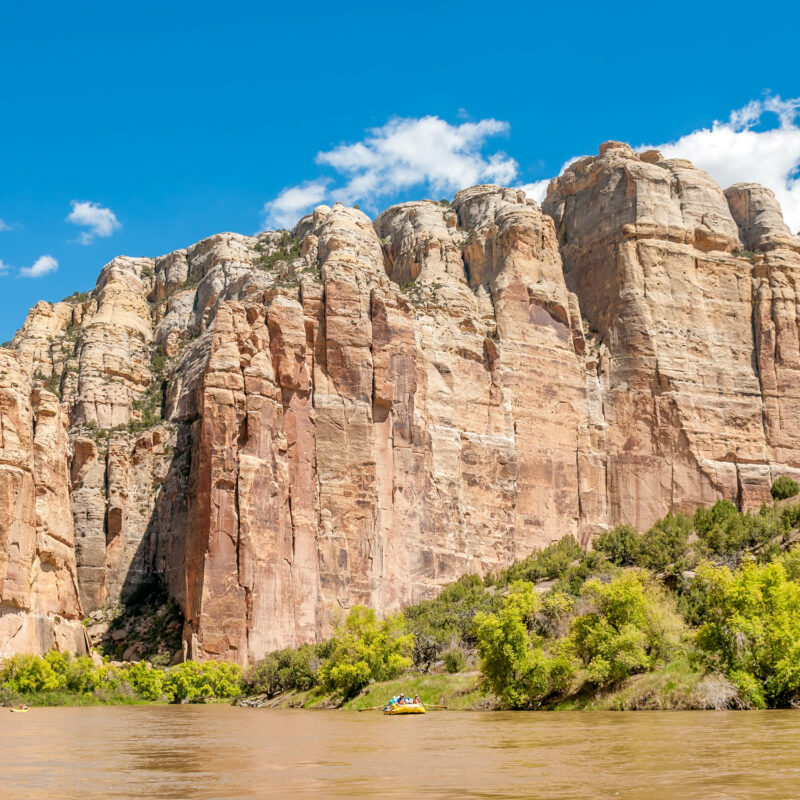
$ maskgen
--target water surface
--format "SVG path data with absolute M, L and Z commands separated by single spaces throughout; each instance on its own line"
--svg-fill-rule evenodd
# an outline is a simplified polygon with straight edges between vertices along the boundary
M 86 708 L 37 708 L 27 714 L 12 714 L 0 708 L 0 799 L 37 798 L 294 798 L 380 797 L 385 798 L 701 798 L 705 800 L 800 798 L 800 711 L 753 712 L 505 713 L 432 712 L 424 716 L 386 717 L 376 712 L 308 711 L 233 708 L 226 706 L 137 706 Z

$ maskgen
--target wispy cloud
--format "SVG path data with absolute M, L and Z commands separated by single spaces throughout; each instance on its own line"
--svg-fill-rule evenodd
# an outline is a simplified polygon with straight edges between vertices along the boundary
M 501 151 L 488 154 L 483 153 L 487 138 L 509 133 L 508 122 L 490 119 L 453 125 L 434 115 L 420 118 L 396 118 L 377 128 L 370 129 L 361 141 L 318 153 L 316 163 L 331 168 L 340 179 L 338 184 L 331 178 L 321 178 L 286 189 L 274 200 L 265 205 L 267 225 L 291 226 L 302 213 L 324 200 L 341 200 L 348 203 L 360 202 L 372 207 L 380 198 L 396 194 L 414 187 L 422 187 L 432 194 L 449 193 L 479 182 L 510 183 L 517 177 L 517 162 Z
M 11 268 L 0 259 L 0 276 L 7 275 L 9 271 Z
M 19 268 L 19 277 L 37 278 L 42 277 L 57 270 L 58 266 L 57 260 L 53 257 L 49 255 L 43 255 L 36 260 L 32 266 Z
M 0 232 L 4 231 L 8 231 L 12 230 L 12 225 L 6 222 L 2 219 L 0 217 Z
M 82 231 L 77 241 L 81 244 L 88 245 L 97 237 L 110 237 L 114 232 L 122 227 L 115 214 L 110 208 L 102 207 L 98 203 L 86 201 L 72 201 L 72 212 L 65 218 L 71 223 L 88 229 Z
M 707 172 L 724 188 L 734 183 L 753 181 L 764 185 L 773 190 L 782 207 L 787 224 L 794 233 L 800 229 L 800 98 L 783 100 L 778 96 L 766 96 L 732 112 L 727 122 L 715 121 L 711 127 L 694 131 L 675 141 L 656 146 L 665 156 L 686 158 Z M 754 130 L 770 115 L 777 117 L 777 125 L 767 129 Z
M 323 202 L 326 198 L 329 179 L 318 179 L 285 189 L 272 201 L 265 203 L 263 210 L 265 217 L 265 224 L 267 228 L 290 228 L 296 223 L 300 216 L 314 206 Z

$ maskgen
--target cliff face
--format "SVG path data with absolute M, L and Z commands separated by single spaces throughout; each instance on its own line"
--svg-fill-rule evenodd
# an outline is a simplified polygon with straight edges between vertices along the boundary
M 723 190 L 688 163 L 607 142 L 598 157 L 580 160 L 552 183 L 542 210 L 519 191 L 484 185 L 458 192 L 452 205 L 425 201 L 395 205 L 372 222 L 357 209 L 320 206 L 290 234 L 218 235 L 158 259 L 117 258 L 103 269 L 92 295 L 36 306 L 8 349 L 1 351 L 0 649 L 4 652 L 85 647 L 81 616 L 118 600 L 154 576 L 161 576 L 185 615 L 185 655 L 248 662 L 271 650 L 326 636 L 336 610 L 364 602 L 384 613 L 423 598 L 465 572 L 492 570 L 570 532 L 588 544 L 595 533 L 622 521 L 645 527 L 670 510 L 689 510 L 727 496 L 746 508 L 760 504 L 778 474 L 800 475 L 800 450 L 791 435 L 800 420 L 798 325 L 799 240 L 790 234 L 770 191 L 750 183 Z

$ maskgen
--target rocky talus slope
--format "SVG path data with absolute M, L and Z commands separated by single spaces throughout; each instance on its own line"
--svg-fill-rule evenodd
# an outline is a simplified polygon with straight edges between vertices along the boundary
M 92 293 L 36 306 L 0 358 L 0 653 L 87 648 L 82 618 L 160 577 L 184 615 L 184 655 L 247 662 L 277 648 L 325 637 L 337 611 L 364 602 L 384 613 L 433 594 L 440 585 L 468 572 L 486 573 L 570 532 L 587 544 L 595 533 L 623 521 L 644 528 L 662 515 L 729 497 L 744 509 L 760 505 L 778 474 L 800 478 L 800 348 L 800 240 L 788 231 L 772 193 L 753 183 L 722 189 L 692 164 L 610 142 L 552 182 L 542 208 L 516 190 L 485 185 L 462 190 L 451 203 L 409 202 L 390 208 L 372 221 L 358 209 L 320 206 L 290 233 L 221 234 L 156 259 L 119 257 L 104 267 Z

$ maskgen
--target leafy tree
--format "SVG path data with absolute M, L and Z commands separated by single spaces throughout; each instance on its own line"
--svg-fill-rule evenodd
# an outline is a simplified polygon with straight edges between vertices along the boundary
M 169 669 L 163 684 L 163 693 L 172 702 L 204 702 L 209 699 L 237 697 L 240 693 L 241 667 L 233 663 L 208 661 L 204 662 L 188 661 Z
M 800 582 L 800 546 L 796 546 L 780 556 L 779 561 L 784 568 L 789 579 L 795 581 Z
M 683 515 L 670 513 L 657 522 L 641 538 L 636 564 L 657 571 L 664 571 L 670 566 L 681 561 L 687 550 L 688 540 L 691 528 L 690 520 Z
M 53 668 L 52 661 L 58 663 L 58 659 L 48 659 L 30 655 L 18 655 L 5 660 L 0 671 L 0 685 L 23 694 L 36 692 L 57 690 L 65 688 L 65 680 L 64 675 Z
M 535 552 L 526 558 L 513 564 L 500 574 L 497 584 L 504 585 L 521 580 L 533 582 L 549 578 L 559 578 L 563 576 L 574 562 L 581 560 L 584 555 L 583 550 L 575 537 L 570 534 L 540 550 Z
M 641 549 L 641 536 L 631 525 L 621 525 L 598 536 L 593 545 L 596 550 L 605 554 L 612 563 L 620 566 L 636 564 Z
M 755 707 L 787 706 L 791 700 L 800 697 L 800 584 L 789 578 L 783 563 L 775 561 L 767 564 L 746 563 L 736 573 L 727 568 L 703 564 L 697 570 L 696 583 L 702 597 L 700 612 L 702 623 L 696 637 L 696 643 L 710 666 L 723 670 Z
M 70 660 L 65 666 L 64 673 L 66 688 L 71 691 L 83 694 L 88 694 L 96 690 L 99 686 L 101 682 L 101 678 L 97 668 L 90 657 L 84 655 Z
M 726 500 L 720 500 L 711 509 L 699 508 L 692 519 L 693 528 L 704 545 L 708 554 L 719 555 L 740 554 L 749 548 L 766 545 L 771 539 L 786 532 L 789 517 L 782 510 L 765 505 L 755 514 L 745 514 L 738 511 L 732 502 Z
M 543 651 L 541 638 L 532 632 L 541 603 L 531 583 L 515 582 L 497 614 L 480 613 L 476 619 L 476 628 L 481 670 L 487 684 L 505 705 L 514 708 L 532 708 L 554 691 L 564 689 L 574 675 L 574 659 L 566 647 L 559 648 L 550 656 Z
M 591 605 L 592 610 L 575 618 L 570 639 L 576 653 L 585 665 L 587 679 L 598 686 L 620 681 L 635 673 L 649 669 L 660 659 L 668 656 L 680 640 L 681 622 L 663 592 L 648 582 L 645 573 L 629 570 L 605 585 L 595 579 L 584 584 L 580 600 Z
M 135 693 L 145 699 L 153 701 L 158 700 L 164 695 L 165 674 L 162 670 L 150 667 L 146 662 L 141 661 L 128 666 L 124 671 L 124 676 Z
M 781 500 L 796 496 L 800 490 L 798 483 L 789 477 L 784 475 L 776 479 L 771 488 L 771 494 L 775 500 Z
M 353 697 L 371 680 L 381 681 L 396 677 L 411 664 L 410 655 L 414 635 L 406 633 L 405 619 L 401 614 L 391 616 L 382 621 L 377 619 L 374 611 L 363 606 L 354 606 L 344 621 L 335 630 L 330 644 L 329 655 L 319 671 L 319 680 L 322 686 L 329 691 L 337 691 L 346 699 Z
M 271 697 L 281 692 L 294 689 L 302 691 L 312 688 L 317 682 L 316 670 L 312 666 L 312 661 L 316 660 L 315 649 L 307 645 L 297 649 L 286 649 L 270 653 L 266 658 L 249 668 L 243 678 L 242 685 L 246 694 L 265 694 Z
M 480 611 L 491 611 L 496 605 L 493 595 L 487 590 L 482 579 L 478 575 L 473 574 L 464 576 L 443 589 L 437 597 L 419 603 L 405 609 L 403 613 L 411 630 L 420 637 L 431 639 L 440 646 L 444 645 L 454 639 L 466 645 L 473 645 L 475 640 L 473 626 L 475 615 Z

